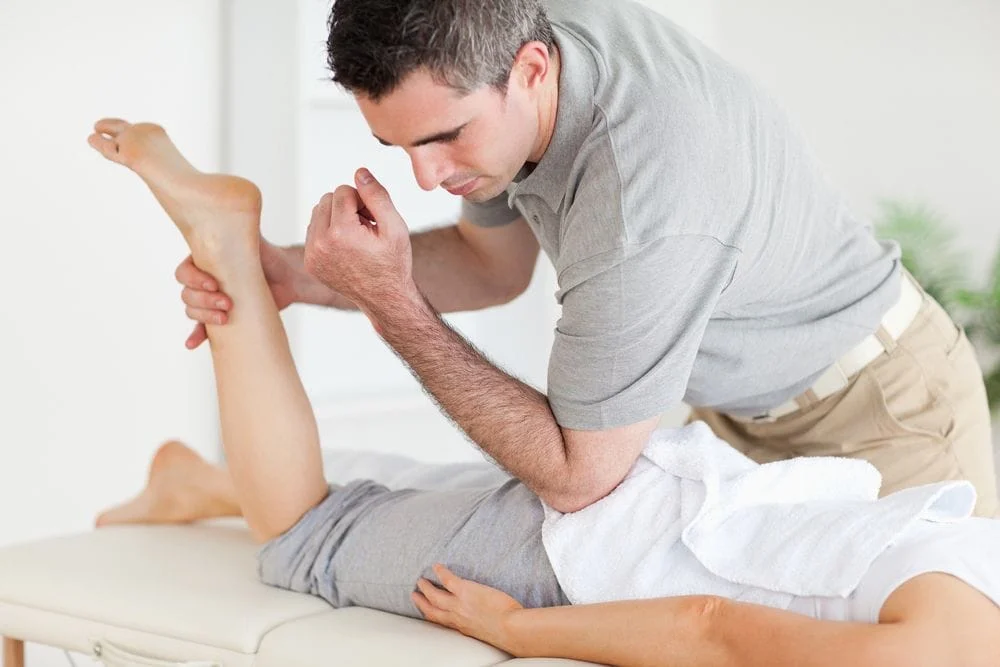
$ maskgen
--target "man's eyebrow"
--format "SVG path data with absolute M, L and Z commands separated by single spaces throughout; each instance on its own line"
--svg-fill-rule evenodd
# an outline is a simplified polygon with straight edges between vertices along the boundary
M 455 139 L 468 123 L 465 123 L 453 129 L 437 133 L 417 140 L 411 144 L 411 147 L 417 147 L 436 142 L 447 141 Z M 373 136 L 382 144 L 386 146 L 392 146 L 392 144 L 373 133 Z

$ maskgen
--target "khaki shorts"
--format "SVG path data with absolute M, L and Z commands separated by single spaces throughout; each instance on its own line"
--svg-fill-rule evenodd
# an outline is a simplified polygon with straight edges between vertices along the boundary
M 864 459 L 874 464 L 883 476 L 882 496 L 907 487 L 946 480 L 967 479 L 978 489 L 977 516 L 997 516 L 998 504 L 992 447 L 991 422 L 982 375 L 975 353 L 965 334 L 932 298 L 925 296 L 920 312 L 891 349 L 860 371 L 844 389 L 810 406 L 769 423 L 748 423 L 705 408 L 694 409 L 690 418 L 706 421 L 717 435 L 754 460 L 763 463 L 799 456 L 841 456 Z

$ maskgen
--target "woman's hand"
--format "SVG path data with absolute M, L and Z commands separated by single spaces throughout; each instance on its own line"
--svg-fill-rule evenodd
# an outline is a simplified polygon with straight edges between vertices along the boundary
M 511 639 L 508 634 L 508 624 L 513 614 L 523 608 L 516 600 L 499 590 L 468 580 L 460 578 L 442 565 L 432 566 L 444 588 L 439 588 L 429 581 L 422 578 L 416 583 L 419 591 L 412 594 L 413 601 L 427 620 L 448 627 L 512 653 Z

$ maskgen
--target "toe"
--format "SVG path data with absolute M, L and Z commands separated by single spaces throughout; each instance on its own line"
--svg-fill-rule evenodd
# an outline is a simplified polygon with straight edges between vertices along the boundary
M 95 132 L 99 134 L 109 135 L 111 137 L 116 137 L 131 125 L 122 119 L 112 118 L 104 118 L 96 122 L 94 126 Z
M 95 527 L 132 523 L 151 523 L 155 518 L 150 496 L 148 492 L 144 492 L 126 502 L 107 509 L 99 515 L 95 521 Z
M 99 152 L 106 158 L 115 162 L 121 163 L 122 159 L 119 153 L 117 142 L 107 138 L 99 134 L 93 134 L 88 137 L 88 144 Z

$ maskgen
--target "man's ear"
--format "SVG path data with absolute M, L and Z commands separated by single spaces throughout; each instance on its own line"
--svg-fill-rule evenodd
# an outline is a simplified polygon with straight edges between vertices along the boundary
M 523 45 L 516 54 L 511 73 L 511 83 L 516 84 L 525 89 L 537 89 L 543 85 L 552 70 L 552 58 L 548 48 L 542 41 L 532 41 Z

